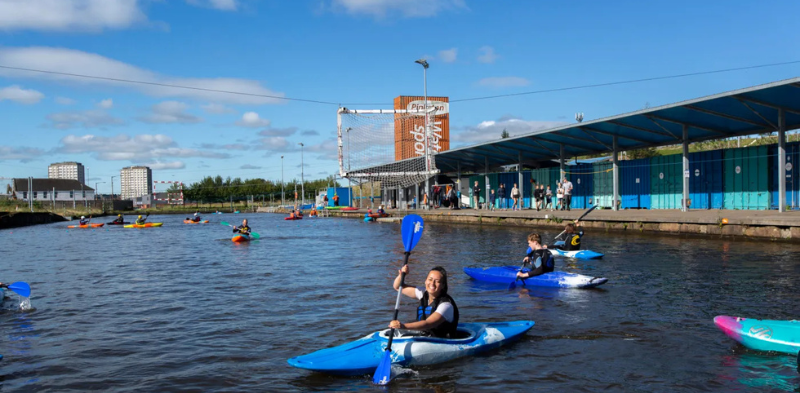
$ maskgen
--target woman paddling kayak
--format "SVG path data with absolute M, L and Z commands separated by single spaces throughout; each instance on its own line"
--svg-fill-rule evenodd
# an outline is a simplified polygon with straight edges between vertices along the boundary
M 527 256 L 523 260 L 523 267 L 529 263 L 533 266 L 529 271 L 523 272 L 521 271 L 517 273 L 517 279 L 523 279 L 536 276 L 554 271 L 554 257 L 546 247 L 547 246 L 541 244 L 541 238 L 539 234 L 531 233 L 527 239 L 529 247 Z
M 421 330 L 435 337 L 444 338 L 455 338 L 459 319 L 459 312 L 455 302 L 448 294 L 447 274 L 444 268 L 436 266 L 428 273 L 424 289 L 408 285 L 403 285 L 402 292 L 406 296 L 421 300 L 417 310 L 417 318 L 416 322 L 402 323 L 397 320 L 390 321 L 389 328 L 395 329 L 404 329 Z M 408 265 L 404 265 L 398 273 L 393 285 L 395 290 L 399 289 L 403 273 L 408 274 L 409 270 Z

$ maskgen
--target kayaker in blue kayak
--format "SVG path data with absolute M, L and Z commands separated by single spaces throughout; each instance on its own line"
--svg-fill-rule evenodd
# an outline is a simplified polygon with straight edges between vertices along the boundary
M 527 239 L 529 247 L 527 256 L 523 260 L 523 267 L 527 264 L 531 264 L 532 266 L 530 270 L 526 272 L 521 271 L 517 273 L 517 279 L 523 279 L 540 275 L 546 273 L 554 271 L 554 258 L 546 246 L 541 244 L 541 238 L 539 234 L 531 233 Z
M 233 231 L 234 233 L 238 233 L 244 235 L 250 235 L 251 229 L 248 225 L 248 220 L 244 219 L 241 226 L 237 227 L 235 226 L 233 227 Z
M 444 268 L 436 266 L 430 271 L 426 279 L 424 289 L 404 284 L 402 290 L 403 295 L 420 300 L 417 312 L 417 322 L 403 323 L 397 320 L 390 321 L 389 328 L 419 330 L 424 331 L 435 337 L 444 338 L 455 338 L 459 319 L 459 312 L 455 302 L 448 294 L 447 274 Z M 395 291 L 399 289 L 403 273 L 408 274 L 409 269 L 407 264 L 399 272 L 393 284 Z
M 135 224 L 140 225 L 144 225 L 146 221 L 146 217 L 144 218 L 140 215 L 139 215 L 135 223 Z
M 582 229 L 578 229 L 577 233 L 575 228 L 579 226 L 579 221 L 577 220 L 574 222 L 567 223 L 563 234 L 556 238 L 556 242 L 553 247 L 562 250 L 567 251 L 580 250 L 581 246 L 581 240 L 584 233 Z

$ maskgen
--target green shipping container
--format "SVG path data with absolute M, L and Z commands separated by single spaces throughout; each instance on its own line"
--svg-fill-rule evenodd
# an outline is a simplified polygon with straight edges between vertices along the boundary
M 750 147 L 724 150 L 724 198 L 723 205 L 725 209 L 768 209 L 770 205 L 768 146 L 756 146 Z
M 481 194 L 479 197 L 479 203 L 485 203 L 485 193 L 486 187 L 485 180 L 485 176 L 481 174 L 482 175 L 474 175 L 469 177 L 469 186 L 470 206 L 473 208 L 478 208 L 474 204 L 473 192 L 475 181 L 478 181 L 478 185 L 481 190 Z
M 609 162 L 593 163 L 593 190 L 595 205 L 601 208 L 613 208 L 613 164 Z
M 497 196 L 497 190 L 499 187 L 499 177 L 497 173 L 488 174 L 490 186 L 490 190 L 494 190 L 495 192 L 495 206 L 493 207 L 497 208 L 498 201 Z M 484 194 L 484 198 L 485 196 L 487 194 Z
M 680 209 L 682 206 L 682 155 L 669 155 L 667 156 L 659 156 L 651 158 L 650 164 L 651 182 L 651 209 Z
M 534 179 L 536 181 L 535 185 L 538 187 L 539 184 L 544 185 L 545 191 L 549 185 L 550 186 L 554 199 L 555 197 L 556 183 L 560 180 L 558 179 L 560 171 L 558 167 L 554 167 L 550 168 L 543 168 L 531 170 L 531 179 Z M 535 184 L 529 183 L 529 187 L 528 191 L 526 195 L 530 195 L 531 187 Z

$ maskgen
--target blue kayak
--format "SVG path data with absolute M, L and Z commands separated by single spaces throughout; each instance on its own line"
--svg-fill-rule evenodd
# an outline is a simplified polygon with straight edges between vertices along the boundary
M 554 256 L 559 256 L 580 259 L 596 259 L 603 258 L 604 254 L 596 252 L 589 250 L 580 250 L 566 251 L 553 248 L 547 248 Z
M 592 288 L 603 284 L 607 282 L 607 278 L 588 276 L 572 273 L 556 271 L 521 280 L 517 284 L 528 286 L 555 287 L 560 288 Z M 509 285 L 516 280 L 516 275 L 519 270 L 519 266 L 503 266 L 501 267 L 477 268 L 464 268 L 464 272 L 475 280 L 498 283 Z M 523 269 L 523 273 L 529 271 L 529 269 Z
M 534 321 L 516 321 L 500 323 L 460 323 L 458 327 L 461 338 L 449 339 L 422 336 L 419 331 L 397 329 L 392 345 L 392 364 L 402 366 L 419 366 L 437 364 L 461 357 L 475 354 L 504 345 L 518 338 L 533 327 Z M 336 375 L 364 375 L 374 373 L 382 358 L 387 345 L 389 329 L 376 332 L 355 341 L 335 347 L 324 349 L 308 354 L 288 359 L 290 365 L 299 368 Z
M 797 355 L 800 350 L 800 321 L 794 320 L 764 320 L 727 316 L 716 316 L 714 322 L 718 328 L 731 338 L 749 348 L 764 351 L 773 351 Z

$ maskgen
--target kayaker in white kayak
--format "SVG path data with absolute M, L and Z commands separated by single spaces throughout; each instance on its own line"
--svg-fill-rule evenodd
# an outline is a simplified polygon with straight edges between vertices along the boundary
M 135 223 L 137 225 L 144 225 L 146 221 L 146 217 L 144 218 L 140 215 L 139 215 Z
M 527 264 L 531 264 L 531 269 L 526 272 L 517 272 L 517 279 L 523 279 L 540 275 L 546 273 L 554 271 L 554 265 L 555 261 L 547 246 L 542 244 L 540 235 L 532 232 L 527 239 L 529 247 L 527 256 L 523 260 L 523 267 Z
M 238 227 L 236 226 L 233 227 L 233 232 L 236 233 L 249 236 L 251 231 L 251 229 L 248 225 L 248 220 L 244 219 L 241 226 Z
M 85 218 L 85 216 L 81 216 L 79 223 L 81 225 L 88 225 L 90 221 Z
M 576 233 L 576 229 L 579 225 L 579 221 L 577 220 L 573 222 L 567 223 L 564 231 L 562 235 L 556 238 L 556 244 L 552 247 L 562 250 L 567 251 L 580 250 L 581 246 L 581 241 L 584 231 L 580 228 Z
M 389 328 L 419 330 L 430 333 L 433 337 L 448 338 L 454 338 L 457 331 L 459 312 L 455 302 L 447 293 L 448 288 L 447 281 L 447 274 L 444 268 L 436 266 L 430 271 L 426 279 L 424 288 L 420 288 L 409 285 L 403 285 L 402 293 L 407 296 L 421 301 L 417 309 L 417 318 L 416 322 L 402 323 L 397 320 L 390 321 Z M 400 286 L 402 273 L 408 274 L 409 268 L 406 264 L 398 273 L 393 285 L 394 289 L 398 290 Z

